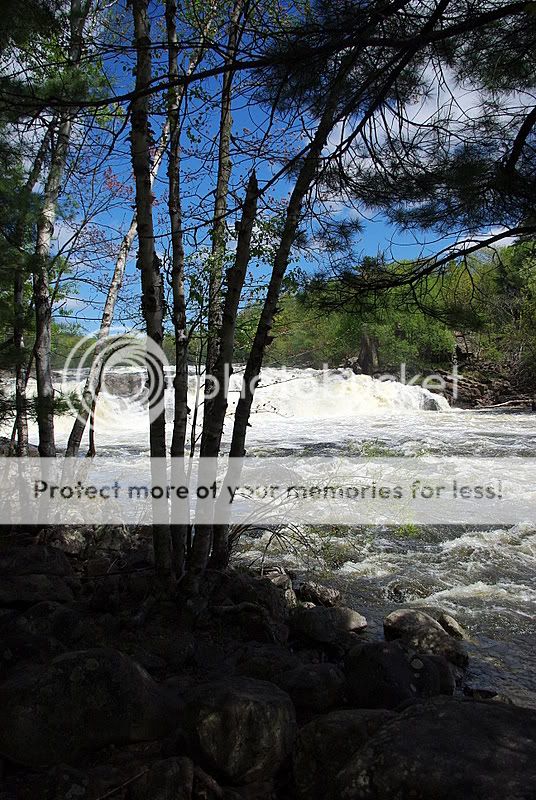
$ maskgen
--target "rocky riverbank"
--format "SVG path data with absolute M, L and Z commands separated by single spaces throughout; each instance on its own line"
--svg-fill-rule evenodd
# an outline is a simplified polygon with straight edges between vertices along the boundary
M 385 617 L 383 639 L 373 639 L 359 610 L 348 608 L 338 591 L 311 581 L 299 582 L 279 567 L 264 574 L 234 570 L 207 573 L 200 596 L 190 600 L 177 593 L 163 600 L 154 590 L 149 543 L 142 533 L 133 537 L 114 530 L 85 531 L 66 529 L 55 531 L 46 542 L 21 537 L 4 539 L 0 551 L 0 712 L 0 800 L 103 800 L 107 798 L 166 800 L 315 800 L 371 798 L 490 798 L 532 798 L 536 771 L 536 712 L 510 704 L 507 698 L 463 688 L 467 660 L 463 630 L 452 617 L 401 609 Z

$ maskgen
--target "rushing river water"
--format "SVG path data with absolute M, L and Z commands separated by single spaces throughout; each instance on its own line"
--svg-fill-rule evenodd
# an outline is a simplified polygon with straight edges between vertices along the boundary
M 297 570 L 314 569 L 325 579 L 343 588 L 351 604 L 368 616 L 373 633 L 387 612 L 402 605 L 445 610 L 456 616 L 473 637 L 469 684 L 476 688 L 491 688 L 504 692 L 523 704 L 536 707 L 536 525 L 527 523 L 508 528 L 414 527 L 404 530 L 389 528 L 338 528 L 291 531 L 282 543 L 266 531 L 242 539 L 239 558 L 257 564 L 271 544 L 271 558 Z M 441 398 L 441 411 L 422 411 L 427 393 L 419 388 L 336 372 L 324 373 L 307 370 L 284 371 L 265 369 L 248 437 L 248 452 L 258 455 L 322 455 L 351 453 L 375 456 L 457 455 L 462 456 L 534 456 L 536 439 L 535 415 L 451 410 Z M 130 458 L 148 449 L 145 409 L 131 405 L 129 399 L 104 394 L 99 403 L 96 426 L 98 451 Z M 65 443 L 72 420 L 65 418 L 57 423 L 58 444 Z M 239 376 L 231 381 L 231 398 L 236 397 Z M 61 387 L 65 392 L 75 386 L 70 379 Z M 196 379 L 191 375 L 192 404 Z M 171 411 L 171 393 L 167 402 Z

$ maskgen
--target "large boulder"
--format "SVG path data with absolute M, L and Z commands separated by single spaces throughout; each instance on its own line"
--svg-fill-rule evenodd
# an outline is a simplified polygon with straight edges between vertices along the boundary
M 0 578 L 0 607 L 16 608 L 25 609 L 40 603 L 50 601 L 57 601 L 61 603 L 71 603 L 75 599 L 70 587 L 63 578 L 52 574 L 24 574 L 10 577 L 6 575 Z
M 391 800 L 395 798 L 411 798 L 415 800 L 451 800 L 456 797 L 465 800 L 533 800 L 536 781 L 536 711 L 498 703 L 440 698 L 434 698 L 423 703 L 418 703 L 395 715 L 360 749 L 355 752 L 336 778 L 335 796 L 341 800 Z
M 314 581 L 305 581 L 297 585 L 296 590 L 296 594 L 299 600 L 306 602 L 311 602 L 316 605 L 331 607 L 339 605 L 341 598 L 341 594 L 339 590 L 332 587 L 329 587 Z
M 211 774 L 233 784 L 245 784 L 269 779 L 276 773 L 291 752 L 296 733 L 295 712 L 289 696 L 272 683 L 243 677 L 235 677 L 200 686 L 189 693 L 182 711 L 183 717 L 181 727 L 188 748 L 194 760 L 198 760 Z
M 301 666 L 301 662 L 297 656 L 284 647 L 274 644 L 252 642 L 247 644 L 232 656 L 230 664 L 237 674 L 263 680 L 271 681 L 279 685 L 278 679 L 281 675 Z
M 155 761 L 148 770 L 137 780 L 131 784 L 129 800 L 192 800 L 192 796 L 194 780 L 194 766 L 190 759 L 181 756 Z
M 40 574 L 64 577 L 73 575 L 72 569 L 66 556 L 55 548 L 42 545 L 9 546 L 0 550 L 0 576 L 7 577 Z
M 397 641 L 390 643 L 379 642 L 363 643 L 356 646 L 346 655 L 344 666 L 346 677 L 346 693 L 349 703 L 360 708 L 383 708 L 392 709 L 409 700 L 413 700 L 418 697 L 428 697 L 440 694 L 442 687 L 441 677 L 438 668 L 431 658 L 407 649 Z
M 337 607 L 329 608 L 320 607 L 307 608 L 301 607 L 295 610 L 291 618 L 291 633 L 320 644 L 336 644 L 342 641 L 347 641 L 350 634 L 358 633 L 366 628 L 367 624 L 366 618 L 352 609 L 345 607 Z
M 168 734 L 177 725 L 177 709 L 172 697 L 163 691 L 139 665 L 119 651 L 105 648 L 66 653 L 52 660 L 47 666 L 22 672 L 0 686 L 0 753 L 11 761 L 32 767 L 40 767 L 73 762 L 84 754 L 108 745 L 158 739 Z
M 277 684 L 288 693 L 297 708 L 319 712 L 327 711 L 339 705 L 343 697 L 345 678 L 343 673 L 336 665 L 328 663 L 320 663 L 318 664 L 304 664 L 284 673 L 277 678 Z
M 365 744 L 381 725 L 394 714 L 385 710 L 339 710 L 316 718 L 300 729 L 293 757 L 293 769 L 295 786 L 299 800 L 328 800 L 337 796 L 333 794 L 335 777 L 348 761 L 355 751 Z
M 384 633 L 387 640 L 399 639 L 420 653 L 443 656 L 446 660 L 461 668 L 466 668 L 468 661 L 468 655 L 460 640 L 448 634 L 441 625 L 429 615 L 421 611 L 412 609 L 400 609 L 389 614 L 384 621 Z

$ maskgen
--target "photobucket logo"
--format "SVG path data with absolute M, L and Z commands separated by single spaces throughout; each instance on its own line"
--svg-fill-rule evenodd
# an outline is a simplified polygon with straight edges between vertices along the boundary
M 62 373 L 62 385 L 71 389 L 66 395 L 67 404 L 75 414 L 88 418 L 96 409 L 99 419 L 109 425 L 117 422 L 117 413 L 148 412 L 150 421 L 154 421 L 165 409 L 165 371 L 169 369 L 169 362 L 162 348 L 150 338 L 134 330 L 122 330 L 113 331 L 105 338 L 100 340 L 96 334 L 90 334 L 79 340 L 67 356 Z M 113 396 L 114 402 L 99 401 L 95 406 L 95 398 L 101 391 Z

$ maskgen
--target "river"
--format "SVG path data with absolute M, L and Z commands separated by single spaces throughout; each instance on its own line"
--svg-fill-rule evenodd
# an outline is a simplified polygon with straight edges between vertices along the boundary
M 383 615 L 400 605 L 445 610 L 453 614 L 470 632 L 472 657 L 467 683 L 476 688 L 494 689 L 525 705 L 536 707 L 536 525 L 526 522 L 512 527 L 414 526 L 404 529 L 377 527 L 314 528 L 287 531 L 283 542 L 265 530 L 242 537 L 236 558 L 258 564 L 270 542 L 268 557 L 297 571 L 313 570 L 323 579 L 343 588 L 350 604 L 367 616 L 373 633 L 380 626 Z M 266 369 L 257 393 L 248 439 L 248 452 L 257 455 L 323 455 L 351 453 L 369 456 L 534 456 L 536 435 L 536 416 L 529 414 L 454 410 L 441 398 L 439 411 L 421 410 L 427 393 L 418 387 L 380 381 L 339 371 L 291 370 Z M 143 404 L 104 393 L 99 403 L 96 424 L 98 453 L 128 458 L 147 450 L 147 423 Z M 58 445 L 65 443 L 72 420 L 68 416 L 57 422 Z M 71 376 L 59 388 L 65 392 L 72 390 L 82 376 Z M 231 410 L 237 394 L 239 375 L 231 380 Z M 193 406 L 196 378 L 190 375 L 191 402 Z M 229 444 L 230 422 L 226 427 L 224 447 Z M 170 411 L 172 399 L 168 390 L 167 404 Z

